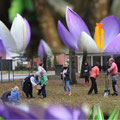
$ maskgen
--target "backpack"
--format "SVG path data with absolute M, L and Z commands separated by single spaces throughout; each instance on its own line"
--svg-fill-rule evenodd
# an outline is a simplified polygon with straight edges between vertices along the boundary
M 1 97 L 2 102 L 7 102 L 8 100 L 8 96 L 12 95 L 11 94 L 11 93 L 12 92 L 8 91 L 4 93 L 3 93 Z

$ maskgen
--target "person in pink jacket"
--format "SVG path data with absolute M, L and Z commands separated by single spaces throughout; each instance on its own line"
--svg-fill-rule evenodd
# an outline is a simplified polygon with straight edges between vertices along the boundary
M 106 70 L 111 73 L 112 79 L 112 86 L 114 93 L 113 92 L 112 96 L 118 96 L 118 90 L 117 86 L 118 74 L 118 69 L 116 63 L 115 63 L 113 58 L 110 58 L 109 60 L 109 64 L 112 66 L 108 69 Z
M 99 71 L 98 64 L 97 62 L 93 68 L 92 68 L 90 76 L 91 82 L 92 82 L 91 87 L 88 93 L 89 96 L 92 92 L 94 89 L 95 94 L 98 94 L 98 92 L 96 80 L 97 76 L 99 76 Z

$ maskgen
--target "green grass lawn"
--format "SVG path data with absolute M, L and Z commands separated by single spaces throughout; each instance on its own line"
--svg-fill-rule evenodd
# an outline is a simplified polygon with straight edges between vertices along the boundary
M 70 104 L 72 106 L 78 106 L 82 103 L 87 103 L 90 107 L 95 104 L 100 104 L 102 106 L 103 110 L 103 111 L 107 111 L 116 107 L 117 105 L 119 108 L 120 100 L 120 78 L 118 81 L 118 87 L 119 95 L 116 97 L 110 96 L 105 98 L 103 95 L 104 95 L 105 85 L 105 76 L 101 74 L 97 80 L 98 90 L 99 94 L 95 95 L 94 93 L 91 95 L 87 95 L 88 91 L 90 87 L 91 86 L 86 87 L 83 85 L 84 81 L 84 79 L 80 79 L 78 76 L 77 79 L 78 83 L 75 85 L 71 85 L 72 95 L 73 96 L 67 96 L 69 95 L 64 96 L 64 92 L 61 79 L 58 77 L 50 77 L 47 82 L 47 88 L 46 86 L 47 92 L 47 97 L 46 99 L 42 99 L 42 96 L 38 96 L 37 93 L 37 91 L 34 87 L 33 94 L 35 98 L 31 99 L 26 99 L 26 98 L 23 92 L 20 89 L 20 99 L 22 102 L 26 102 L 32 104 L 41 104 L 43 105 L 64 103 L 65 104 Z M 11 89 L 14 85 L 18 85 L 21 89 L 20 82 L 21 81 L 13 81 L 15 82 L 5 83 L 0 83 L 0 95 L 6 91 Z M 110 90 L 112 94 L 113 90 L 112 92 L 112 86 L 111 81 L 110 79 Z

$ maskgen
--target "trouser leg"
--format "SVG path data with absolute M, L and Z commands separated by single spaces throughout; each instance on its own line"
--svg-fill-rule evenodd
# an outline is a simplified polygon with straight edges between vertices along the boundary
M 97 93 L 98 93 L 97 84 L 95 79 L 94 84 L 94 92 Z
M 115 94 L 118 94 L 117 82 L 118 76 L 116 75 L 114 76 L 112 76 L 112 87 Z
M 90 90 L 89 90 L 88 94 L 91 94 L 94 88 L 94 81 L 96 80 L 92 77 L 90 78 L 92 83 L 91 86 Z
M 46 88 L 45 90 L 46 86 L 47 85 L 43 85 L 42 88 L 42 94 L 44 99 L 46 96 Z
M 29 87 L 29 93 L 30 97 L 33 97 L 32 92 L 33 89 L 31 84 Z
M 69 80 L 67 80 L 66 83 L 69 93 L 71 90 L 69 82 Z
M 66 91 L 66 81 L 64 79 L 63 82 L 64 91 Z

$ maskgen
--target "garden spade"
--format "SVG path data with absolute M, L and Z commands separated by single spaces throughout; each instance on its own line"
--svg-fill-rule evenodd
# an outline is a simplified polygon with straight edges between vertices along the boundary
M 105 93 L 104 92 L 104 97 L 108 97 L 109 93 L 110 95 L 110 90 L 108 89 L 109 87 L 110 73 L 108 73 L 107 76 L 106 86 L 106 90 L 104 91 Z

